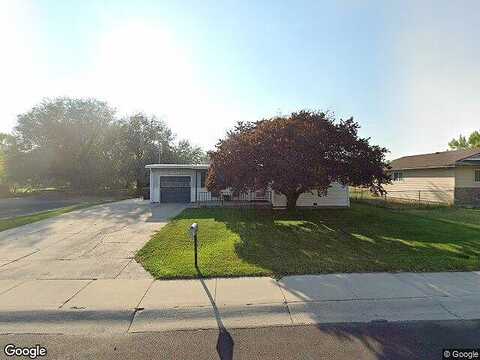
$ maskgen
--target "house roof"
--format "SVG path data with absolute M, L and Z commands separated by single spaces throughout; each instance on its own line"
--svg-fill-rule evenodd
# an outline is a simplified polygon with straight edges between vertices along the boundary
M 440 152 L 425 154 L 401 157 L 401 158 L 393 160 L 390 164 L 391 170 L 413 169 L 434 168 L 453 167 L 459 162 L 476 155 L 480 155 L 480 147 L 475 149 L 472 149 L 449 151 Z
M 209 168 L 209 164 L 151 164 L 144 166 L 148 169 L 190 169 L 205 170 Z

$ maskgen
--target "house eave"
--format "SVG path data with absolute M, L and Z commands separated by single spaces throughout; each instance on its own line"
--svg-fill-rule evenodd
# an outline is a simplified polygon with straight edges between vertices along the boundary
M 209 166 L 209 164 L 150 164 L 145 166 L 146 169 L 178 169 L 197 170 L 208 170 Z
M 451 168 L 455 168 L 456 165 L 446 165 L 442 166 L 438 166 L 422 167 L 412 167 L 396 168 L 392 168 L 387 170 L 387 172 L 397 171 L 410 170 L 415 170 L 434 169 L 440 169 Z

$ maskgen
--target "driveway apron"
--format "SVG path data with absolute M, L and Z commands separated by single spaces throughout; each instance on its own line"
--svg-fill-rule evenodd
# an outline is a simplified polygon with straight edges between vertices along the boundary
M 65 279 L 85 280 L 122 278 L 127 279 L 148 279 L 152 277 L 133 259 L 135 254 L 150 238 L 153 233 L 165 225 L 169 219 L 182 211 L 187 206 L 183 204 L 167 204 L 152 206 L 146 200 L 130 199 L 117 202 L 105 204 L 71 212 L 60 216 L 0 232 L 0 280 Z

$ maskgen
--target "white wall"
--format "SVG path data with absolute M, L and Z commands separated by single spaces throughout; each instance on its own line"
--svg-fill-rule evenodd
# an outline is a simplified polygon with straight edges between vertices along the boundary
M 189 169 L 150 169 L 150 202 L 160 203 L 160 176 L 190 176 L 191 192 L 191 202 L 195 202 L 195 170 Z M 198 175 L 198 184 L 200 184 L 200 175 Z
M 297 201 L 297 206 L 300 207 L 348 207 L 350 206 L 348 187 L 342 185 L 338 183 L 333 183 L 331 187 L 329 188 L 326 196 L 318 196 L 316 191 L 312 191 L 312 193 L 307 192 L 300 195 Z M 287 201 L 284 195 L 273 191 L 272 198 L 272 203 L 274 207 L 286 207 Z

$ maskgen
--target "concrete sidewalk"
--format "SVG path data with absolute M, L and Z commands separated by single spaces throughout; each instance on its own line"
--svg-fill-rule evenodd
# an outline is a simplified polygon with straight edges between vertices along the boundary
M 119 279 L 79 280 L 0 280 L 0 333 L 103 333 L 149 332 L 184 329 L 233 328 L 275 326 L 328 323 L 385 321 L 480 319 L 480 272 L 456 272 L 452 273 L 383 273 L 288 276 L 278 281 L 265 277 L 249 278 L 181 280 L 164 281 Z

